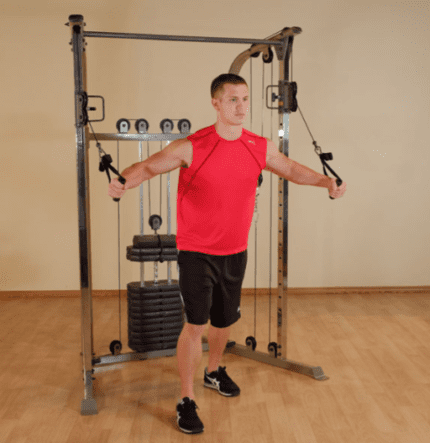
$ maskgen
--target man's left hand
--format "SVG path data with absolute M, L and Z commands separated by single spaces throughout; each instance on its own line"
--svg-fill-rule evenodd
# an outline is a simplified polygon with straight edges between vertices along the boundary
M 343 182 L 341 186 L 339 188 L 336 183 L 336 179 L 332 178 L 331 181 L 329 189 L 329 196 L 335 199 L 342 197 L 346 191 L 346 183 Z

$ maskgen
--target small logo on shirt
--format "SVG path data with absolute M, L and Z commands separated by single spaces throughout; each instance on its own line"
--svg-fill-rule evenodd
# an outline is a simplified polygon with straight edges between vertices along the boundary
M 250 143 L 251 143 L 255 145 L 255 142 L 250 140 L 247 141 Z

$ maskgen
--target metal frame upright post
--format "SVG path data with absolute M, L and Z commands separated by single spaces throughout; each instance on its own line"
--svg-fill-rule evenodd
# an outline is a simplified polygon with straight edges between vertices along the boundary
M 288 214 L 289 192 L 288 181 L 280 177 L 278 188 L 278 290 L 277 317 L 277 348 L 269 348 L 269 354 L 254 350 L 251 342 L 245 346 L 235 343 L 227 347 L 227 352 L 244 357 L 276 366 L 308 376 L 320 381 L 329 380 L 320 366 L 312 366 L 287 359 L 287 308 L 288 286 Z M 279 82 L 277 86 L 279 90 L 278 100 L 279 124 L 280 133 L 279 138 L 279 151 L 289 157 L 289 115 L 291 111 L 289 96 L 290 91 L 289 84 L 289 64 L 295 35 L 301 33 L 301 28 L 295 28 L 286 28 L 275 37 L 280 44 L 274 46 L 279 62 Z M 245 53 L 249 57 L 252 53 L 262 49 L 258 45 L 238 56 L 230 69 L 233 73 L 239 74 L 241 67 L 246 60 Z M 289 30 L 293 32 L 284 32 Z
M 288 219 L 289 197 L 289 183 L 286 179 L 279 178 L 279 194 L 278 248 L 278 327 L 278 344 L 280 344 L 279 357 L 287 356 L 287 312 L 288 278 Z M 286 82 L 289 82 L 289 61 L 291 56 L 294 37 L 287 37 L 284 41 L 282 49 L 276 48 L 279 60 L 279 66 L 280 70 L 279 79 L 279 86 L 281 99 L 279 105 L 279 126 L 282 131 L 282 135 L 280 138 L 280 151 L 289 158 L 289 112 L 285 109 L 287 105 L 286 88 Z
M 87 76 L 84 31 L 85 22 L 82 16 L 75 15 L 69 17 L 72 36 L 72 46 L 74 66 L 75 114 L 77 153 L 78 203 L 79 240 L 80 262 L 81 310 L 82 351 L 84 384 L 84 398 L 82 402 L 81 412 L 85 415 L 97 414 L 97 406 L 93 394 L 93 359 L 94 353 L 93 330 L 92 287 L 91 242 L 89 163 L 89 140 L 88 117 L 86 113 L 86 104 Z

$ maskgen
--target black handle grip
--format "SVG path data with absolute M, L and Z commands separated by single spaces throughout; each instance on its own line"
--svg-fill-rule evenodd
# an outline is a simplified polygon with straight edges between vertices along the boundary
M 342 185 L 343 182 L 342 181 L 339 177 L 336 181 L 336 184 L 338 187 Z M 330 196 L 329 197 L 329 198 L 333 200 L 336 199 Z
M 122 184 L 124 185 L 126 183 L 126 179 L 124 177 L 120 176 L 119 175 L 118 181 Z M 120 198 L 114 198 L 112 199 L 116 202 L 119 202 L 120 200 Z

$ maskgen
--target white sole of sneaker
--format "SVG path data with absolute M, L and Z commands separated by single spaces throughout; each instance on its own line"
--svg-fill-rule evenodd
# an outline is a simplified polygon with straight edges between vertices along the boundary
M 224 396 L 229 397 L 234 396 L 231 394 L 227 394 L 220 391 L 218 387 L 211 384 L 209 384 L 205 382 L 204 385 L 204 386 L 215 390 L 219 392 L 220 394 Z
M 187 434 L 198 434 L 203 433 L 204 429 L 204 426 L 201 430 L 195 431 L 193 431 L 187 430 L 181 427 L 179 424 L 180 417 L 178 415 L 177 420 L 177 422 L 179 429 L 183 432 Z

